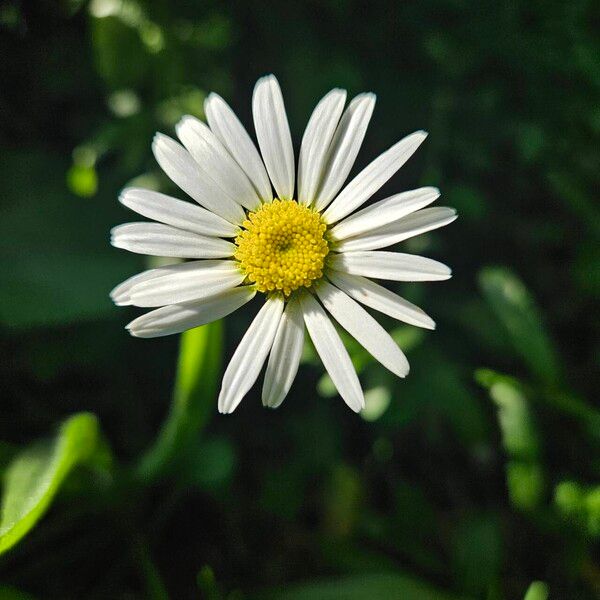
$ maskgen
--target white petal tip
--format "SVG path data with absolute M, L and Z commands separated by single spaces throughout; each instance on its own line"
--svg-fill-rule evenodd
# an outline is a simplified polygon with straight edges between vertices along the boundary
M 196 118 L 190 115 L 183 115 L 174 127 L 179 138 L 179 133 L 181 129 L 196 122 L 197 120 Z
M 255 89 L 256 89 L 260 86 L 268 82 L 273 80 L 277 81 L 273 73 L 270 74 L 267 74 L 263 76 L 258 79 L 255 85 Z
M 169 137 L 164 134 L 160 132 L 156 132 L 153 138 L 151 147 L 154 154 L 156 155 L 161 146 L 163 146 L 166 141 L 170 139 Z
M 219 413 L 224 414 L 229 414 L 233 413 L 239 402 L 233 402 L 231 397 L 226 401 L 221 393 L 217 402 L 218 408 Z
M 119 295 L 114 295 L 110 294 L 110 297 L 113 302 L 116 306 L 125 306 L 130 304 L 130 300 L 129 296 L 125 294 Z

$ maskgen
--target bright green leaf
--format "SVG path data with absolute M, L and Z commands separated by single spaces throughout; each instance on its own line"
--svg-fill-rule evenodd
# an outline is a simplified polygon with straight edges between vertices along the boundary
M 155 443 L 142 458 L 137 473 L 142 479 L 153 478 L 169 466 L 182 449 L 186 449 L 206 423 L 211 415 L 216 409 L 216 390 L 222 357 L 223 337 L 222 323 L 218 321 L 185 332 L 181 336 L 179 356 L 171 410 Z
M 539 463 L 533 462 L 533 463 L 522 461 L 509 461 L 506 467 L 507 485 L 511 503 L 516 507 L 522 510 L 531 510 L 538 506 L 543 498 L 545 486 L 544 475 L 543 471 Z
M 560 483 L 556 486 L 554 500 L 557 507 L 565 518 L 575 523 L 587 531 L 588 534 L 593 537 L 600 537 L 600 486 L 585 487 L 575 482 L 569 481 L 565 481 Z
M 537 429 L 530 411 L 527 399 L 521 386 L 515 381 L 505 379 L 492 384 L 489 391 L 491 397 L 498 408 L 498 418 L 503 437 L 503 444 L 509 456 L 534 460 L 539 456 L 539 439 Z
M 547 600 L 549 593 L 548 586 L 544 582 L 540 581 L 534 581 L 529 587 L 524 597 L 524 600 Z
M 98 177 L 94 166 L 74 165 L 67 171 L 67 185 L 73 193 L 81 197 L 91 197 L 96 194 L 98 186 Z
M 96 417 L 88 413 L 80 413 L 70 418 L 62 424 L 54 439 L 38 443 L 19 454 L 13 461 L 6 472 L 0 519 L 0 554 L 13 546 L 30 531 L 48 508 L 66 477 L 76 465 L 89 459 L 96 446 L 98 438 L 98 426 Z

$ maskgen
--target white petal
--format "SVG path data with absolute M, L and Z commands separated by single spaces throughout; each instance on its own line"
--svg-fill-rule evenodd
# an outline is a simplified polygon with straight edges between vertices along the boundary
M 119 200 L 125 206 L 148 218 L 182 229 L 203 235 L 222 237 L 233 237 L 239 234 L 240 228 L 232 224 L 221 217 L 197 205 L 168 196 L 151 190 L 140 188 L 126 188 L 120 193 Z
M 221 293 L 242 283 L 245 276 L 240 270 L 237 262 L 225 260 L 202 260 L 166 267 L 161 267 L 163 274 L 157 277 L 137 283 L 128 291 L 131 304 L 142 307 L 148 307 L 182 303 L 198 300 Z
M 270 202 L 272 198 L 271 184 L 262 160 L 256 147 L 249 135 L 229 105 L 217 94 L 211 93 L 205 101 L 204 106 L 205 114 L 211 129 L 244 171 L 252 183 L 261 199 L 266 202 Z
M 429 329 L 435 329 L 435 323 L 423 310 L 380 285 L 366 278 L 337 271 L 331 270 L 326 274 L 334 284 L 356 300 L 367 306 L 406 323 Z
M 349 252 L 330 255 L 328 266 L 333 269 L 347 273 L 380 279 L 399 281 L 430 281 L 445 280 L 451 278 L 451 270 L 445 265 L 439 262 L 425 257 L 402 253 L 379 251 L 366 251 L 364 252 Z
M 313 202 L 323 175 L 327 153 L 344 107 L 346 96 L 345 90 L 335 89 L 327 94 L 317 105 L 312 114 L 307 125 L 302 141 L 298 167 L 298 200 L 301 204 L 309 205 Z
M 424 131 L 418 131 L 401 140 L 373 161 L 365 168 L 347 185 L 323 214 L 325 221 L 330 224 L 338 221 L 358 208 L 376 192 L 383 184 L 387 182 L 410 157 L 424 140 L 427 135 Z
M 357 413 L 364 408 L 364 396 L 355 370 L 347 351 L 333 325 L 323 309 L 314 297 L 306 291 L 299 295 L 305 323 L 310 336 L 319 355 L 337 390 L 349 407 Z
M 187 304 L 180 304 L 165 306 L 142 315 L 128 324 L 127 328 L 133 336 L 144 338 L 159 337 L 178 333 L 222 318 L 235 311 L 253 298 L 257 291 L 251 286 L 239 286 L 224 293 L 209 297 L 200 302 Z
M 295 296 L 288 303 L 280 321 L 268 362 L 263 385 L 262 396 L 263 405 L 276 409 L 284 400 L 297 374 L 303 347 L 304 335 L 304 323 L 299 301 Z
M 435 207 L 416 212 L 396 222 L 364 234 L 343 241 L 335 245 L 335 250 L 341 252 L 375 250 L 393 245 L 410 238 L 447 225 L 457 218 L 456 212 L 453 208 L 441 207 Z
M 257 378 L 271 348 L 284 307 L 284 301 L 280 294 L 269 298 L 256 316 L 237 348 L 224 374 L 218 401 L 218 408 L 221 413 L 232 413 L 253 385 Z
M 111 231 L 111 244 L 115 247 L 141 254 L 156 256 L 187 258 L 225 258 L 235 254 L 236 246 L 232 243 L 219 238 L 203 236 L 160 223 L 148 222 L 140 222 L 138 223 L 127 223 L 114 227 Z
M 387 225 L 430 204 L 438 198 L 440 193 L 436 187 L 425 187 L 397 194 L 377 202 L 355 213 L 341 221 L 332 228 L 330 234 L 333 240 L 341 240 L 362 234 Z
M 329 311 L 339 324 L 363 346 L 372 356 L 393 373 L 400 377 L 405 377 L 409 371 L 409 364 L 404 354 L 391 337 L 379 323 L 356 302 L 342 291 L 325 280 L 321 280 L 315 287 L 318 295 L 325 308 Z
M 131 289 L 138 283 L 159 277 L 166 273 L 161 268 L 157 268 L 141 272 L 129 278 L 111 290 L 110 296 L 114 303 L 119 306 L 131 305 L 130 293 Z
M 291 136 L 282 95 L 278 82 L 272 74 L 258 80 L 254 89 L 253 98 L 253 114 L 256 133 L 263 159 L 274 187 L 280 199 L 292 199 L 294 195 L 295 173 L 295 163 Z
M 318 211 L 322 211 L 331 201 L 343 185 L 351 170 L 361 146 L 373 112 L 376 96 L 371 93 L 364 93 L 357 96 L 352 100 L 342 117 L 336 131 L 327 154 L 326 163 L 321 182 L 314 205 Z
M 227 196 L 234 202 L 238 203 L 250 210 L 255 210 L 260 206 L 261 202 L 252 184 L 241 168 L 208 126 L 193 116 L 185 115 L 176 126 L 177 135 L 197 163 L 203 178 L 208 179 Z
M 154 137 L 152 148 L 156 159 L 160 166 L 172 181 L 202 206 L 234 224 L 241 224 L 245 218 L 245 213 L 241 205 L 234 201 L 226 195 L 208 178 L 203 176 L 196 162 L 186 149 L 173 139 L 165 135 L 158 133 Z

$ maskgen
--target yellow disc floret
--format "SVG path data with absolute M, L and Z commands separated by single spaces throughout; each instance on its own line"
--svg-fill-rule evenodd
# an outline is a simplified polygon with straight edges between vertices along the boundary
M 286 296 L 300 287 L 308 287 L 323 275 L 324 260 L 330 250 L 325 237 L 326 226 L 318 213 L 303 205 L 298 204 L 295 200 L 276 200 L 271 203 L 264 204 L 258 210 L 250 213 L 242 225 L 243 229 L 235 241 L 238 247 L 235 255 L 250 282 L 261 292 L 282 291 Z

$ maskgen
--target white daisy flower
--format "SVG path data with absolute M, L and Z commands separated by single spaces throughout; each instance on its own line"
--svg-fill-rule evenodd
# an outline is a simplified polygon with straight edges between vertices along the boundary
M 263 405 L 275 408 L 284 401 L 298 370 L 306 329 L 339 394 L 355 412 L 364 408 L 363 392 L 349 356 L 328 314 L 390 371 L 402 378 L 410 371 L 406 357 L 387 332 L 360 304 L 415 326 L 434 329 L 434 321 L 418 307 L 371 280 L 432 281 L 449 279 L 451 272 L 447 266 L 429 258 L 381 250 L 409 238 L 446 225 L 457 217 L 451 208 L 425 208 L 439 197 L 437 188 L 428 187 L 397 194 L 363 208 L 364 203 L 408 160 L 427 136 L 420 130 L 402 139 L 368 165 L 342 189 L 357 156 L 375 105 L 375 96 L 369 93 L 357 95 L 344 110 L 346 91 L 334 88 L 315 106 L 302 140 L 296 179 L 295 157 L 281 90 L 273 74 L 260 79 L 254 88 L 252 109 L 259 151 L 231 108 L 215 93 L 204 102 L 208 125 L 191 116 L 184 116 L 175 128 L 180 142 L 157 132 L 152 147 L 157 161 L 168 177 L 198 204 L 190 203 L 147 189 L 125 188 L 119 201 L 153 222 L 128 223 L 112 229 L 112 245 L 137 253 L 193 260 L 152 269 L 131 277 L 110 292 L 115 304 L 157 308 L 132 321 L 127 327 L 133 336 L 149 338 L 178 333 L 227 316 L 261 293 L 265 301 L 237 348 L 225 372 L 218 401 L 219 412 L 232 413 L 255 382 L 267 361 L 262 394 Z

